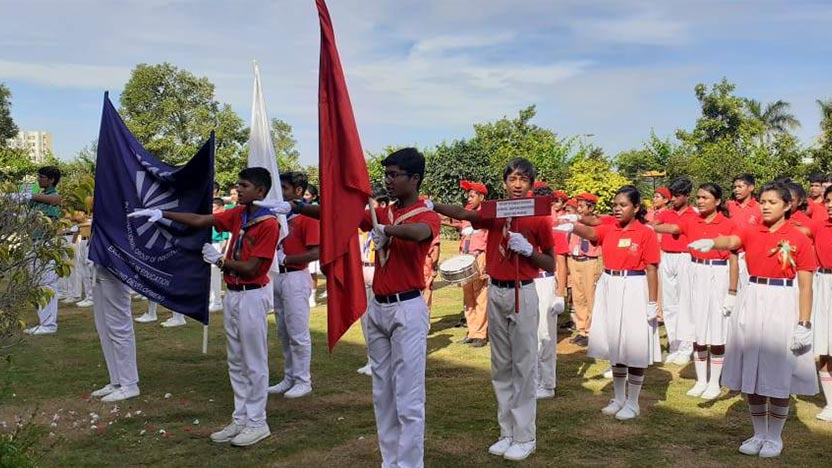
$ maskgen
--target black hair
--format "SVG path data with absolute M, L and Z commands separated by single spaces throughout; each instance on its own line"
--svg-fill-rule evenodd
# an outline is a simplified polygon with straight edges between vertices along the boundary
M 218 197 L 216 197 L 212 199 L 212 203 L 215 205 L 223 205 L 223 207 L 225 203 L 223 199 Z
M 554 193 L 550 186 L 542 186 L 541 187 L 537 187 L 532 190 L 534 196 L 539 197 L 553 196 Z
M 718 184 L 710 183 L 702 183 L 698 188 L 699 190 L 703 190 L 707 192 L 713 196 L 716 200 L 720 200 L 716 208 L 717 212 L 721 213 L 724 217 L 731 217 L 726 205 L 726 201 L 723 197 L 723 192 L 721 188 Z
M 319 192 L 318 188 L 314 185 L 312 184 L 308 184 L 306 190 L 307 191 L 311 194 L 314 200 L 317 200 L 319 197 Z
M 536 178 L 536 171 L 533 164 L 527 159 L 518 157 L 509 161 L 503 172 L 503 181 L 505 182 L 512 173 L 519 172 L 529 178 L 529 179 L 532 186 Z
M 392 166 L 396 166 L 411 176 L 417 175 L 419 178 L 417 185 L 417 190 L 420 188 L 424 180 L 425 168 L 425 156 L 415 148 L 411 147 L 407 147 L 396 151 L 388 155 L 381 163 L 383 167 Z
M 832 194 L 832 184 L 825 189 L 823 199 L 824 197 L 824 199 L 828 197 L 831 192 Z
M 760 191 L 760 195 L 766 192 L 772 191 L 777 193 L 779 197 L 783 200 L 787 208 L 785 218 L 788 219 L 791 217 L 791 209 L 790 205 L 792 200 L 791 193 L 788 186 L 784 184 L 776 182 L 771 182 L 764 185 Z
M 808 178 L 809 183 L 821 183 L 826 182 L 827 177 L 824 175 L 820 173 L 811 174 Z
M 797 209 L 802 211 L 805 210 L 808 204 L 807 194 L 803 186 L 799 184 L 792 181 L 790 181 L 783 184 L 786 185 L 793 196 L 793 200 L 795 197 L 798 201 Z
M 239 172 L 238 178 L 242 180 L 247 180 L 257 187 L 262 187 L 265 189 L 265 193 L 268 193 L 272 185 L 272 179 L 268 170 L 262 167 L 248 167 Z
M 213 188 L 215 192 L 219 191 L 220 189 L 220 185 L 219 183 L 215 181 L 213 184 Z
M 791 183 L 793 182 L 790 176 L 785 175 L 781 175 L 773 180 L 773 182 L 781 183 L 786 184 Z
M 55 166 L 44 166 L 39 169 L 38 172 L 39 175 L 42 175 L 49 179 L 53 179 L 53 186 L 57 186 L 61 178 L 61 172 L 59 168 Z
M 735 182 L 740 181 L 750 186 L 754 186 L 755 184 L 755 176 L 749 173 L 741 173 L 734 177 L 732 183 Z
M 825 182 L 830 183 L 832 183 L 832 173 L 831 173 L 826 176 Z
M 383 187 L 374 187 L 372 193 L 372 198 L 379 203 L 389 202 L 390 200 L 389 194 L 387 192 Z
M 689 178 L 685 177 L 677 177 L 668 185 L 668 189 L 672 196 L 683 195 L 690 196 L 693 188 L 693 184 Z
M 294 189 L 301 188 L 305 192 L 308 187 L 308 178 L 306 174 L 300 171 L 288 171 L 280 174 L 280 179 L 281 183 L 285 182 L 292 186 Z
M 642 203 L 642 197 L 637 187 L 633 185 L 624 185 L 617 191 L 613 199 L 619 195 L 625 195 L 628 199 L 637 209 L 635 216 L 636 220 L 644 224 L 647 224 L 646 215 L 646 210 Z
M 228 191 L 230 194 L 231 190 L 238 190 L 238 185 L 236 183 L 229 186 Z

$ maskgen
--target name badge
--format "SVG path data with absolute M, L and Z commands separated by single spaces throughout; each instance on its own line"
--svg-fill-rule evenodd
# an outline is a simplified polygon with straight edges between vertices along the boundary
M 618 246 L 620 248 L 626 248 L 630 247 L 631 243 L 631 239 L 627 238 L 625 239 L 621 238 L 623 239 L 619 239 Z

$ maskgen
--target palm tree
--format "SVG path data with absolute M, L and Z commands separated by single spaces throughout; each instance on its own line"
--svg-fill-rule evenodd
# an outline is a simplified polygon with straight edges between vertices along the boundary
M 788 111 L 790 104 L 782 100 L 778 100 L 772 103 L 766 104 L 764 108 L 760 102 L 753 99 L 747 101 L 747 106 L 750 117 L 762 123 L 765 133 L 765 141 L 769 144 L 775 135 L 784 134 L 801 126 L 798 119 Z

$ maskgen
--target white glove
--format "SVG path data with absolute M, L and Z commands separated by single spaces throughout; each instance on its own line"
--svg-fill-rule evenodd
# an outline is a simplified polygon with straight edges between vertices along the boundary
M 370 232 L 370 236 L 372 237 L 374 245 L 374 250 L 378 251 L 384 249 L 389 241 L 389 236 L 385 234 L 384 229 L 385 225 L 380 224 L 375 226 Z
M 579 221 L 580 217 L 576 214 L 566 214 L 558 217 L 557 219 L 564 222 L 569 223 L 575 223 Z
M 472 235 L 475 231 L 472 226 L 468 226 L 464 228 L 463 228 L 460 233 L 463 236 L 468 236 Z
M 126 215 L 128 218 L 141 217 L 147 217 L 149 222 L 155 223 L 163 218 L 162 211 L 158 209 L 140 209 Z
M 289 215 L 292 211 L 292 207 L 291 203 L 285 201 L 271 200 L 257 200 L 253 202 L 254 205 L 263 207 L 271 210 L 272 213 L 276 215 Z
M 74 233 L 78 232 L 79 230 L 79 229 L 78 225 L 72 225 L 69 230 L 69 232 Z
M 532 246 L 525 237 L 521 234 L 514 232 L 509 232 L 508 248 L 513 251 L 518 253 L 526 257 L 531 256 L 534 250 Z
M 813 335 L 811 329 L 799 324 L 795 326 L 792 336 L 792 343 L 790 347 L 793 352 L 798 355 L 802 355 L 811 350 Z
M 646 311 L 647 317 L 648 322 L 652 322 L 654 320 L 658 317 L 658 306 L 657 302 L 648 302 Z
M 32 195 L 31 193 L 7 193 L 9 194 L 4 194 L 5 197 L 11 200 L 19 202 L 23 202 L 27 201 L 31 199 Z
M 279 266 L 285 266 L 286 255 L 282 247 L 280 247 L 277 251 L 275 260 L 276 260 Z
M 433 211 L 434 209 L 434 204 L 431 199 L 425 199 L 423 202 L 427 209 Z
M 560 296 L 555 296 L 551 309 L 552 315 L 559 315 L 564 312 L 565 308 L 565 301 L 564 297 Z
M 687 246 L 692 250 L 696 250 L 702 252 L 708 252 L 712 250 L 716 242 L 712 239 L 701 239 L 692 242 Z
M 215 264 L 222 258 L 222 254 L 214 248 L 212 244 L 208 243 L 205 243 L 202 248 L 203 260 L 207 263 L 211 264 Z
M 553 229 L 556 231 L 568 233 L 572 232 L 574 229 L 575 225 L 571 223 L 563 223 L 565 224 L 560 224 Z
M 724 317 L 730 317 L 730 316 L 735 308 L 736 299 L 736 295 L 729 294 L 725 298 L 723 302 L 721 310 Z

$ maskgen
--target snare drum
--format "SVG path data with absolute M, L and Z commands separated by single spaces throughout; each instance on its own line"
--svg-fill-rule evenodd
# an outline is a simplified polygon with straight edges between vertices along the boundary
M 465 254 L 453 257 L 442 263 L 439 268 L 440 275 L 445 282 L 463 284 L 480 276 L 479 270 L 475 256 Z

